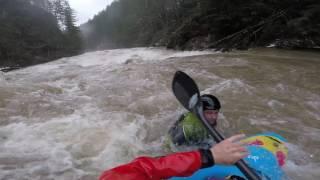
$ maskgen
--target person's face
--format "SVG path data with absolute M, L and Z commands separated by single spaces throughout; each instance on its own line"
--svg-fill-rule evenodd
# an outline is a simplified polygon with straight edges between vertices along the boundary
M 205 110 L 204 113 L 204 115 L 206 119 L 210 125 L 215 126 L 216 124 L 216 123 L 218 116 L 219 110 Z

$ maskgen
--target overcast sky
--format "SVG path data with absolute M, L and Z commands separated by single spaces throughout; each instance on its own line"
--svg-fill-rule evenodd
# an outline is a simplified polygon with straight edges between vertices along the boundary
M 106 6 L 110 4 L 113 0 L 69 0 L 69 5 L 70 3 L 71 8 L 75 10 L 77 19 L 77 24 L 79 25 L 85 22 L 90 19 L 99 12 L 106 8 Z

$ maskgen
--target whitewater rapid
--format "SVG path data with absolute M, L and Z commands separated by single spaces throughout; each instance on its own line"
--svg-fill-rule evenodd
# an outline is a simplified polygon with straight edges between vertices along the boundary
M 10 72 L 0 74 L 0 179 L 96 179 L 103 170 L 128 162 L 138 155 L 158 156 L 170 152 L 164 148 L 163 143 L 167 131 L 172 123 L 185 111 L 175 98 L 171 91 L 171 82 L 175 71 L 182 70 L 191 75 L 197 82 L 203 93 L 212 93 L 218 96 L 222 103 L 222 110 L 219 120 L 219 130 L 227 136 L 241 131 L 249 135 L 263 131 L 275 131 L 288 139 L 289 157 L 285 170 L 291 179 L 320 179 L 319 155 L 320 117 L 319 54 L 313 53 L 264 49 L 242 52 L 222 53 L 211 51 L 190 51 L 184 52 L 167 50 L 160 48 L 133 48 L 92 52 Z

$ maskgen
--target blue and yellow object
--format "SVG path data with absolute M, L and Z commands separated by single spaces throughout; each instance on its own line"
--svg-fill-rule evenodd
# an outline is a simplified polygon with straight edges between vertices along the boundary
M 286 140 L 281 136 L 272 132 L 264 133 L 255 135 L 242 140 L 248 144 L 247 148 L 250 154 L 244 159 L 248 165 L 260 175 L 262 179 L 279 180 L 283 179 L 286 176 L 281 167 L 284 165 L 287 158 L 288 150 L 285 144 Z M 171 180 L 209 180 L 224 179 L 228 176 L 233 175 L 239 176 L 245 178 L 242 172 L 235 166 L 215 165 L 215 166 L 199 170 L 189 177 L 179 177 L 171 178 Z

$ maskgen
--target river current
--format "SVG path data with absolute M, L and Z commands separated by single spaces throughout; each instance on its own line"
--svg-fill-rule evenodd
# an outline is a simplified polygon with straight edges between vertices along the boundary
M 175 98 L 171 90 L 171 83 L 174 73 L 178 70 L 185 71 L 196 81 L 202 93 L 210 93 L 216 95 L 222 103 L 222 107 L 218 123 L 218 130 L 227 137 L 240 132 L 250 135 L 261 132 L 273 131 L 282 135 L 288 140 L 289 158 L 284 168 L 290 179 L 320 179 L 320 53 L 314 52 L 278 50 L 270 48 L 224 53 L 209 51 L 175 51 L 158 48 L 134 48 L 99 51 L 62 59 L 48 63 L 0 74 L 0 180 L 27 179 L 47 180 L 52 179 L 96 179 L 103 170 L 128 162 L 138 155 L 149 155 L 156 156 L 169 153 L 163 146 L 166 133 L 170 127 L 185 110 Z

